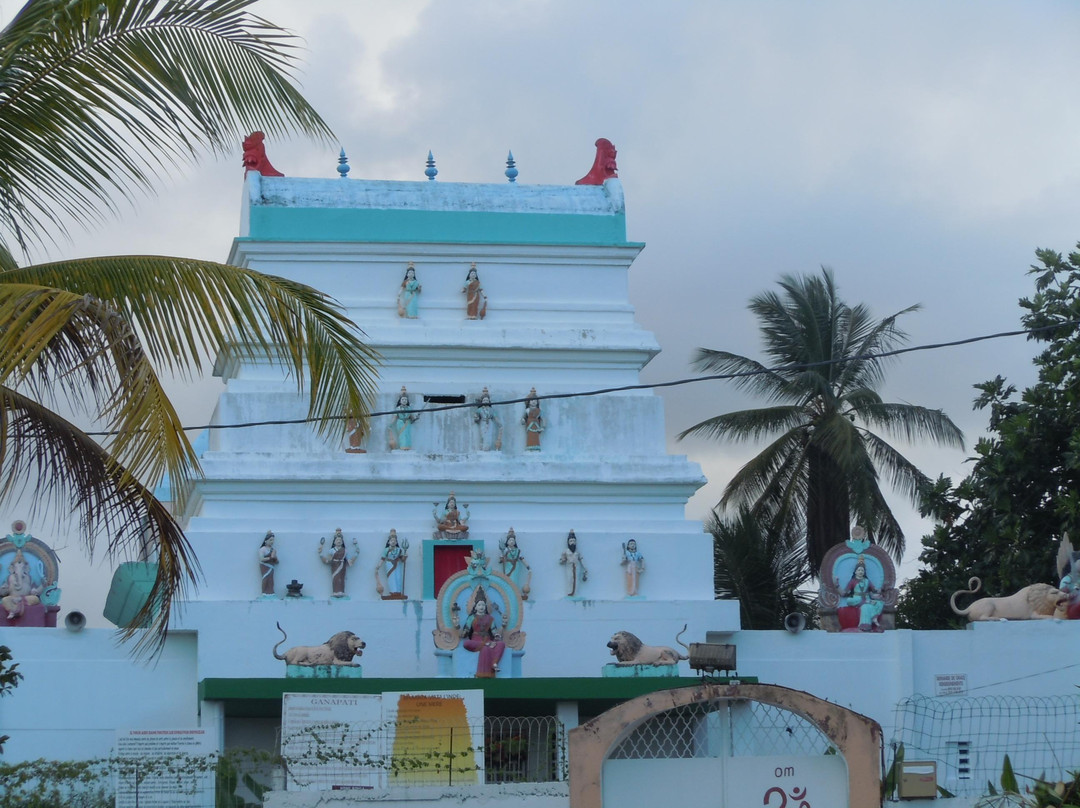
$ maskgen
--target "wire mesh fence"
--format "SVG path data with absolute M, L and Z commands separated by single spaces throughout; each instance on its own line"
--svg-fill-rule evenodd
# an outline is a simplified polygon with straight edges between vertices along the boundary
M 282 738 L 282 755 L 290 789 L 315 790 L 373 789 L 400 786 L 552 782 L 566 780 L 566 733 L 562 723 L 552 716 L 488 717 L 481 723 L 463 723 L 459 726 L 429 725 L 419 722 L 327 724 L 306 728 L 301 737 Z
M 283 739 L 280 756 L 276 751 L 231 749 L 221 755 L 124 758 L 114 757 L 82 761 L 29 761 L 14 765 L 0 764 L 0 805 L 52 804 L 73 808 L 145 808 L 182 805 L 186 808 L 214 808 L 221 805 L 261 805 L 264 794 L 272 788 L 311 790 L 369 789 L 402 786 L 556 782 L 567 779 L 566 730 L 555 716 L 493 717 L 471 724 L 439 730 L 413 723 L 329 724 L 317 727 L 302 739 Z
M 917 695 L 900 701 L 896 708 L 896 735 L 892 745 L 894 750 L 903 743 L 905 760 L 927 760 L 937 762 L 938 784 L 955 794 L 966 796 L 987 793 L 987 783 L 999 784 L 1005 755 L 1009 756 L 1012 769 L 1023 779 L 1043 776 L 1052 780 L 1065 779 L 1068 772 L 1080 769 L 1080 696 L 1023 697 L 1017 696 L 990 696 L 937 698 Z
M 660 713 L 635 726 L 616 746 L 610 757 L 620 759 L 698 758 L 705 757 L 768 755 L 820 755 L 834 752 L 827 737 L 810 722 L 793 712 L 768 704 L 743 700 L 720 699 L 691 704 Z

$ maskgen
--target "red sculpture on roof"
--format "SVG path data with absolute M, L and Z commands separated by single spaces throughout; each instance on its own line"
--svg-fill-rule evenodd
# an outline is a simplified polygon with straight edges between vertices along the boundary
M 284 175 L 273 167 L 267 158 L 263 142 L 265 138 L 264 133 L 256 130 L 243 140 L 243 164 L 245 168 L 245 176 L 248 171 L 257 171 L 264 177 L 269 176 L 280 177 Z
M 616 160 L 617 152 L 611 141 L 605 138 L 600 138 L 595 142 L 596 150 L 596 156 L 592 167 L 586 176 L 577 181 L 575 185 L 602 185 L 608 178 L 618 178 Z

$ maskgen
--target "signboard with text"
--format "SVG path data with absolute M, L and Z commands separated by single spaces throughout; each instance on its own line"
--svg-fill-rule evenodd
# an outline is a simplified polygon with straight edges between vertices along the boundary
M 117 731 L 116 749 L 118 760 L 116 771 L 116 808 L 198 808 L 214 800 L 214 769 L 210 764 L 211 756 L 217 753 L 216 735 L 205 729 L 133 729 Z

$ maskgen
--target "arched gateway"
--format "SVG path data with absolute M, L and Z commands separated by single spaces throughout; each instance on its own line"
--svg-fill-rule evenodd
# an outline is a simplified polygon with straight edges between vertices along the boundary
M 603 808 L 621 804 L 668 805 L 676 793 L 682 807 L 754 804 L 782 808 L 813 806 L 868 808 L 881 805 L 881 728 L 874 720 L 806 693 L 774 685 L 705 683 L 698 686 L 651 693 L 623 703 L 569 732 L 570 808 Z

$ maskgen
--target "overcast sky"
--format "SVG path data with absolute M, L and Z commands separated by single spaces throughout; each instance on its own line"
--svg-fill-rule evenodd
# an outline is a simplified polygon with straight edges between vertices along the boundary
M 745 303 L 783 275 L 832 268 L 845 300 L 865 303 L 880 317 L 919 302 L 923 308 L 901 320 L 914 346 L 1018 328 L 1018 299 L 1033 289 L 1026 272 L 1037 246 L 1068 251 L 1080 237 L 1080 155 L 1077 150 L 1080 7 L 1073 2 L 720 2 L 660 2 L 556 0 L 478 1 L 261 0 L 255 11 L 303 35 L 306 50 L 301 83 L 346 148 L 355 178 L 420 180 L 429 148 L 436 156 L 440 181 L 499 182 L 511 148 L 523 183 L 570 184 L 590 168 L 597 136 L 614 142 L 626 197 L 628 238 L 648 244 L 631 271 L 631 299 L 640 322 L 655 333 L 664 351 L 642 372 L 645 382 L 693 376 L 688 360 L 699 345 L 760 357 L 760 339 Z M 148 251 L 223 260 L 237 231 L 242 173 L 239 142 L 234 153 L 162 176 L 160 197 L 136 201 L 138 209 L 53 251 L 51 258 Z M 965 430 L 969 447 L 986 426 L 985 414 L 971 411 L 974 384 L 1001 374 L 1022 385 L 1032 380 L 1033 344 L 1014 338 L 905 356 L 891 367 L 884 397 L 943 409 Z M 753 447 L 674 440 L 680 430 L 710 415 L 754 404 L 721 381 L 665 390 L 669 446 L 701 464 L 711 483 L 690 502 L 689 516 L 703 517 Z M 267 143 L 271 162 L 289 176 L 336 176 L 337 147 L 298 141 Z M 186 423 L 206 423 L 218 389 L 213 382 L 175 388 Z M 967 453 L 914 448 L 908 454 L 930 475 L 962 476 Z M 893 498 L 908 535 L 908 573 L 928 524 Z M 68 598 L 78 552 L 64 551 L 64 605 L 98 617 L 101 605 Z M 8 17 L 19 4 L 0 0 Z

